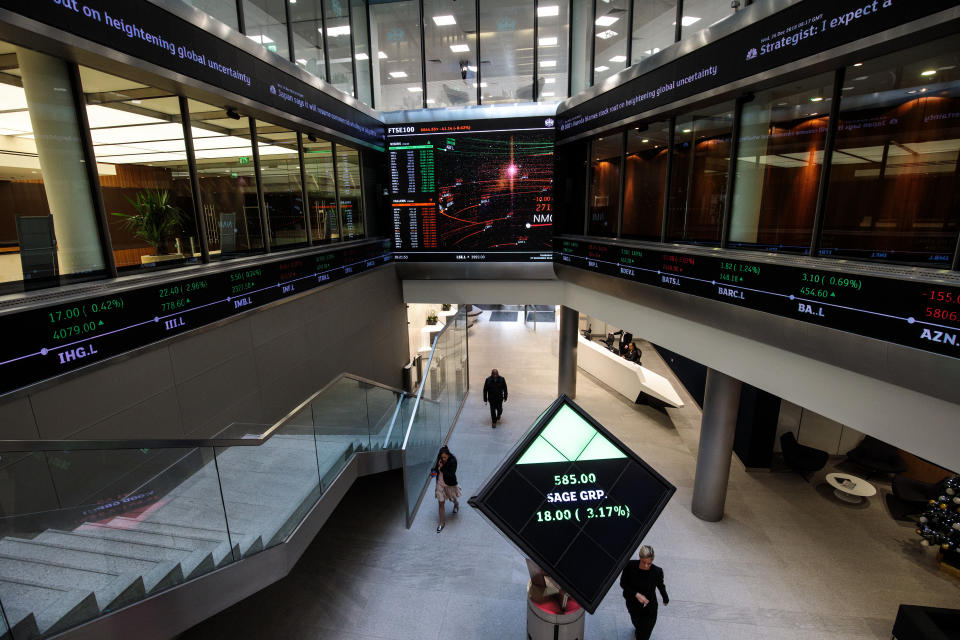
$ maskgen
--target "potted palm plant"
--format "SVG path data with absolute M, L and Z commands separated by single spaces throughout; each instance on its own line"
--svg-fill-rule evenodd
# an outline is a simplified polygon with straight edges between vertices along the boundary
M 148 189 L 136 194 L 134 199 L 126 198 L 137 213 L 133 214 L 115 212 L 113 215 L 123 218 L 124 225 L 136 237 L 152 245 L 156 252 L 157 256 L 142 256 L 141 260 L 145 263 L 172 258 L 168 253 L 167 245 L 184 218 L 184 212 L 172 202 L 169 191 Z
M 436 325 L 438 321 L 438 317 L 436 313 L 432 312 L 430 312 L 427 317 L 426 321 L 427 325 Z

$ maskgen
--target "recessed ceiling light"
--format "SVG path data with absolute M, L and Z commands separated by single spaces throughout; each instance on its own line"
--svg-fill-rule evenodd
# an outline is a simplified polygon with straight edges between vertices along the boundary
M 247 37 L 257 43 L 264 45 L 271 43 L 274 43 L 274 40 L 269 37 L 265 35 L 248 35 Z
M 619 20 L 619 17 L 607 15 L 599 17 L 595 20 L 595 25 L 607 27 L 610 26 Z
M 368 54 L 362 52 L 360 53 L 355 54 L 355 59 L 358 60 L 368 60 L 369 58 Z
M 455 45 L 450 45 L 450 50 L 455 53 L 468 52 L 470 51 L 468 44 L 457 44 Z
M 602 66 L 595 67 L 595 71 L 598 72 L 603 72 L 609 70 L 609 67 L 604 65 L 600 65 Z
M 538 6 L 537 13 L 538 17 L 546 17 L 555 16 L 559 15 L 559 5 L 550 5 L 546 6 Z
M 422 87 L 416 86 L 407 87 L 407 91 L 414 93 L 422 92 Z
M 618 55 L 609 59 L 610 62 L 617 63 L 621 63 L 626 61 L 626 56 L 624 55 Z
M 296 59 L 296 62 L 301 65 L 306 66 L 308 61 L 306 60 L 308 59 Z
M 682 132 L 685 133 L 690 133 L 691 131 L 691 129 L 683 129 Z
M 382 51 L 378 51 L 378 59 L 387 59 L 388 57 L 388 55 L 384 52 Z
M 862 61 L 857 63 L 855 63 L 851 66 L 858 67 L 859 67 L 863 65 Z
M 350 25 L 341 25 L 343 26 L 329 27 L 327 29 L 327 35 L 330 37 L 336 37 L 348 35 L 350 34 Z
M 553 97 L 555 96 L 555 92 L 546 92 L 546 91 L 542 93 L 543 98 L 544 97 Z
M 619 34 L 615 31 L 609 29 L 602 32 L 596 34 L 596 37 L 604 40 L 612 38 Z
M 394 72 L 389 72 L 390 77 L 393 78 L 404 78 L 408 77 L 407 73 L 404 71 L 392 71 Z
M 862 81 L 868 79 L 869 76 L 861 76 L 853 78 L 854 81 Z
M 938 72 L 937 71 L 933 69 L 930 69 L 922 71 L 920 75 L 925 77 L 934 75 Z
M 540 61 L 539 62 L 539 66 L 546 68 L 551 68 L 556 67 L 558 61 L 554 60 L 542 60 Z
M 700 17 L 688 16 L 683 16 L 681 19 L 681 25 L 685 27 L 693 25 L 701 19 Z
M 649 143 L 649 139 L 644 138 L 644 139 L 641 140 L 642 143 Z
M 918 92 L 915 90 L 910 90 L 906 92 L 909 94 L 914 94 Z
M 442 15 L 440 16 L 433 16 L 432 19 L 437 26 L 445 26 L 457 24 L 454 16 L 450 15 Z
M 825 99 L 821 96 L 813 96 L 815 97 L 811 97 L 808 99 L 812 102 L 819 102 L 824 100 Z
M 848 86 L 846 87 L 842 87 L 842 90 L 845 91 L 853 90 L 856 87 L 852 86 Z
M 434 104 L 435 102 L 435 100 L 433 99 L 427 99 L 426 102 L 428 104 Z
M 543 37 L 539 38 L 538 42 L 540 46 L 556 46 L 558 43 L 558 38 L 553 36 L 549 37 Z
M 476 88 L 478 87 L 485 88 L 488 86 L 486 82 L 482 82 L 478 85 L 477 83 L 473 83 L 473 87 Z
M 544 79 L 545 84 L 553 84 L 556 82 L 556 78 L 552 77 L 548 77 Z

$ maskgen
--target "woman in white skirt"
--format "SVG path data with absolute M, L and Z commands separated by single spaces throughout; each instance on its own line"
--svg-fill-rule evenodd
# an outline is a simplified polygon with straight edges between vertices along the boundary
M 439 534 L 445 526 L 445 502 L 448 498 L 454 502 L 453 514 L 458 513 L 459 509 L 458 499 L 462 494 L 456 478 L 457 460 L 445 445 L 439 451 L 435 466 L 431 471 L 436 474 L 436 481 L 435 496 L 439 503 L 439 524 L 436 530 Z

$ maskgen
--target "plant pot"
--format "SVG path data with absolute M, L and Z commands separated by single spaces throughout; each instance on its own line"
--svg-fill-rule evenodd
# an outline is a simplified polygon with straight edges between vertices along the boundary
M 162 262 L 174 260 L 180 260 L 186 258 L 185 254 L 179 253 L 172 253 L 174 254 L 152 255 L 144 255 L 140 257 L 141 261 L 141 264 L 146 264 Z

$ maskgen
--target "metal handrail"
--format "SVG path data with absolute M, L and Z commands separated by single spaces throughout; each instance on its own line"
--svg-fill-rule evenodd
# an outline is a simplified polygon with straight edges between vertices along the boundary
M 407 396 L 412 395 L 402 390 L 352 374 L 343 372 L 318 391 L 314 393 L 266 430 L 255 437 L 214 438 L 150 438 L 87 440 L 0 440 L 0 453 L 24 453 L 48 451 L 64 451 L 183 448 L 253 446 L 260 446 L 270 439 L 275 432 L 289 421 L 316 398 L 341 380 L 346 378 Z
M 427 365 L 423 370 L 424 374 L 420 382 L 413 408 L 412 409 L 409 422 L 405 433 L 403 442 L 401 446 L 401 450 L 406 450 L 410 434 L 412 430 L 424 389 L 426 380 L 441 336 L 455 323 L 449 322 L 435 335 Z M 461 309 L 458 309 L 458 315 Z M 457 318 L 454 314 L 453 318 Z

